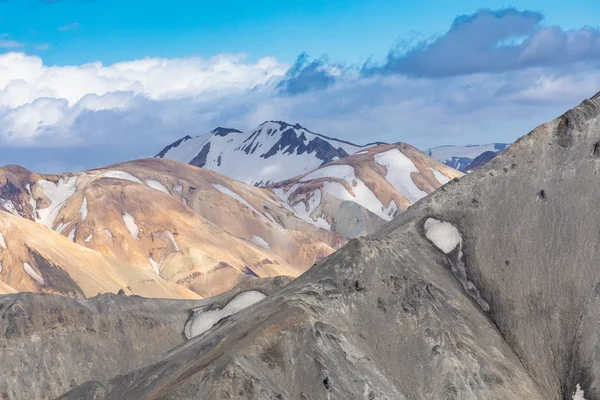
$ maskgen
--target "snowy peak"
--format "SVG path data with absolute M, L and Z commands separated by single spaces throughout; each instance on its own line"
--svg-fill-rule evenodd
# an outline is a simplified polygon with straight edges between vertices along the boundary
M 224 137 L 231 133 L 242 133 L 242 132 L 236 129 L 220 127 L 218 127 L 213 130 L 210 133 L 216 136 L 219 136 Z
M 312 132 L 297 123 L 293 125 L 283 121 L 266 121 L 248 134 L 235 129 L 219 127 L 208 133 L 194 138 L 187 136 L 165 147 L 156 157 L 175 160 L 215 171 L 256 186 L 262 186 L 287 179 L 310 171 L 322 165 L 348 156 L 375 144 L 372 143 L 363 146 Z

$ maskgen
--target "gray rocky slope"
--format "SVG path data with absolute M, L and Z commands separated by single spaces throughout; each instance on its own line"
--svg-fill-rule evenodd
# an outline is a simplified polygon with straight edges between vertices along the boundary
M 600 196 L 600 100 L 588 100 L 557 119 L 537 128 L 483 167 L 428 196 L 370 237 L 354 240 L 271 297 L 219 323 L 210 330 L 177 347 L 142 368 L 102 382 L 89 382 L 65 395 L 65 399 L 508 399 L 570 400 L 579 384 L 587 400 L 600 400 L 600 210 L 595 206 Z M 443 227 L 441 236 L 432 234 L 434 227 Z
M 182 300 L 148 299 L 137 296 L 106 294 L 83 300 L 47 294 L 20 293 L 0 296 L 0 399 L 52 399 L 88 380 L 107 380 L 118 374 L 143 366 L 177 345 L 187 341 L 183 330 L 194 308 L 203 307 L 208 310 L 221 308 L 237 295 L 249 291 L 259 291 L 267 295 L 291 280 L 286 277 L 278 277 L 244 282 L 226 293 L 205 300 Z

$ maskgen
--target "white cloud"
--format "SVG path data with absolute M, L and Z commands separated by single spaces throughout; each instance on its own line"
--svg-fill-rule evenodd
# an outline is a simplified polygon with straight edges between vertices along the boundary
M 377 140 L 407 142 L 423 148 L 448 143 L 462 144 L 513 140 L 545 120 L 552 119 L 600 89 L 600 70 L 593 64 L 578 64 L 566 69 L 531 68 L 503 73 L 487 73 L 439 78 L 416 78 L 399 75 L 363 77 L 350 73 L 343 73 L 327 88 L 291 96 L 282 94 L 277 86 L 290 66 L 270 57 L 252 61 L 241 55 L 220 55 L 209 59 L 193 58 L 171 59 L 149 58 L 105 66 L 99 63 L 60 67 L 45 65 L 41 58 L 20 53 L 0 54 L 0 147 L 53 148 L 47 152 L 36 151 L 35 160 L 17 159 L 17 163 L 51 169 L 60 161 L 89 168 L 125 159 L 153 156 L 166 144 L 187 134 L 198 135 L 220 125 L 247 130 L 270 118 L 298 122 L 315 131 L 362 143 Z M 70 145 L 72 154 L 62 150 Z M 61 159 L 55 158 L 61 147 Z

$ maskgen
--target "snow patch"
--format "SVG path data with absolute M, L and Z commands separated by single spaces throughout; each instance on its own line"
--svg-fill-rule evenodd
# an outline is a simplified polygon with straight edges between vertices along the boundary
M 317 179 L 330 177 L 329 178 L 341 179 L 349 181 L 355 178 L 354 167 L 347 165 L 334 165 L 321 168 L 316 170 L 306 175 L 300 179 L 300 182 L 305 182 Z
M 207 311 L 203 311 L 204 307 L 193 310 L 194 314 L 186 324 L 184 330 L 187 339 L 190 339 L 201 334 L 209 329 L 222 319 L 237 313 L 250 306 L 264 299 L 266 296 L 262 293 L 258 291 L 248 291 L 239 294 L 232 299 L 226 306 L 221 309 Z
M 165 231 L 166 236 L 169 238 L 172 244 L 175 249 L 175 251 L 179 252 L 180 250 L 179 246 L 178 245 L 172 232 L 168 231 Z
M 574 395 L 572 397 L 573 400 L 586 400 L 584 397 L 584 392 L 581 388 L 579 384 L 577 384 L 576 387 L 576 391 Z
M 126 180 L 138 183 L 143 184 L 143 183 L 140 179 L 133 175 L 129 173 L 122 171 L 106 171 L 96 175 L 100 178 L 114 178 L 119 179 Z
M 64 178 L 60 177 L 57 183 L 45 180 L 39 180 L 38 183 L 41 187 L 44 194 L 50 201 L 50 205 L 46 208 L 37 210 L 39 217 L 35 220 L 52 229 L 55 219 L 65 202 L 74 194 L 76 189 L 77 177 L 73 176 L 65 180 Z
M 0 205 L 4 207 L 7 211 L 14 215 L 19 216 L 20 216 L 14 205 L 14 203 L 10 200 L 8 200 L 0 198 Z
M 23 266 L 24 270 L 29 276 L 40 284 L 43 285 L 44 283 L 44 279 L 33 269 L 29 263 L 25 262 L 24 261 Z
M 152 179 L 147 179 L 146 182 L 148 185 L 148 186 L 152 188 L 163 192 L 167 194 L 171 194 L 170 193 L 166 187 L 166 186 L 161 183 L 160 181 Z
M 181 195 L 183 190 L 183 186 L 180 184 L 175 184 L 173 187 L 173 191 L 174 191 L 180 195 Z
M 437 220 L 432 218 L 428 218 L 424 225 L 426 237 L 437 247 L 445 253 L 448 254 L 458 246 L 462 241 L 460 233 L 456 227 L 450 223 Z
M 321 203 L 322 199 L 322 193 L 320 189 L 319 189 L 312 192 L 307 202 L 301 201 L 294 205 L 293 210 L 299 218 L 316 226 L 327 230 L 331 230 L 331 226 L 323 217 L 313 218 L 312 215 Z
M 271 249 L 270 245 L 261 237 L 259 236 L 253 235 L 250 239 L 250 241 L 258 246 L 262 247 L 266 249 Z
M 244 205 L 248 208 L 253 211 L 259 215 L 263 215 L 260 213 L 250 204 L 243 198 L 232 190 L 220 184 L 213 184 L 213 185 L 216 189 L 222 193 L 227 195 L 233 198 Z
M 479 290 L 472 281 L 469 280 L 465 261 L 462 250 L 462 238 L 457 228 L 453 225 L 447 222 L 440 221 L 432 218 L 428 218 L 424 225 L 426 237 L 438 248 L 448 255 L 448 260 L 451 267 L 451 271 L 455 277 L 462 285 L 466 293 L 486 312 L 490 310 L 490 306 L 481 296 Z
M 105 231 L 106 235 L 110 237 L 111 238 L 113 238 L 113 236 L 111 232 L 107 229 L 105 229 Z
M 428 168 L 431 170 L 435 177 L 441 185 L 443 185 L 450 181 L 450 178 L 449 178 L 445 175 L 439 171 L 433 168 Z
M 394 149 L 374 155 L 375 161 L 380 165 L 386 167 L 387 171 L 385 178 L 397 191 L 413 203 L 426 196 L 428 194 L 418 188 L 412 179 L 411 172 L 420 172 L 411 160 L 398 149 Z
M 149 257 L 148 259 L 153 268 L 155 272 L 158 276 L 160 275 L 159 266 L 159 264 L 155 261 L 154 261 L 152 257 Z
M 3 235 L 0 231 L 0 247 L 4 248 L 2 249 L 7 249 L 7 246 Z
M 123 219 L 127 228 L 134 239 L 139 241 L 139 228 L 136 224 L 134 218 L 128 213 L 126 213 L 122 215 Z
M 76 228 L 72 230 L 71 231 L 68 235 L 67 238 L 72 241 L 74 242 L 76 232 Z
M 90 233 L 84 240 L 84 242 L 89 243 L 93 237 L 93 233 Z
M 81 222 L 85 221 L 86 218 L 88 213 L 87 204 L 87 200 L 85 196 L 83 196 L 82 202 L 81 206 L 79 210 L 79 214 L 81 215 Z

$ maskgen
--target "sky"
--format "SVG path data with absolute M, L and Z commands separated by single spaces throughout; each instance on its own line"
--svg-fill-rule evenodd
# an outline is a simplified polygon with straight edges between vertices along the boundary
M 64 172 L 96 167 L 125 160 L 153 156 L 167 144 L 186 135 L 197 136 L 220 125 L 249 131 L 265 120 L 281 120 L 302 125 L 316 132 L 360 143 L 376 141 L 403 141 L 424 149 L 438 145 L 510 142 L 600 91 L 600 2 L 593 0 L 562 2 L 524 0 L 511 3 L 495 1 L 313 0 L 280 1 L 270 0 L 212 2 L 191 0 L 0 0 L 0 164 L 16 163 L 39 172 Z

